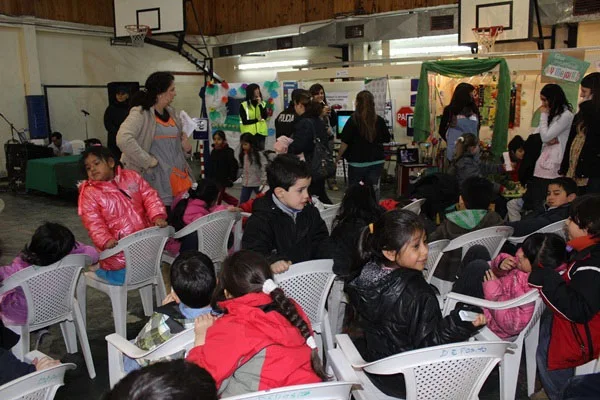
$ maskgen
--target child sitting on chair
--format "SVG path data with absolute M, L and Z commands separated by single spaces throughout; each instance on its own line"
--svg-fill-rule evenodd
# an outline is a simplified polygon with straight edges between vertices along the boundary
M 494 260 L 489 261 L 490 256 L 486 249 L 481 246 L 472 246 L 464 257 L 465 267 L 459 272 L 459 276 L 453 287 L 454 292 L 491 301 L 505 301 L 514 299 L 532 290 L 527 282 L 533 266 L 539 265 L 558 271 L 566 269 L 566 263 L 567 255 L 565 242 L 560 236 L 550 233 L 545 234 L 537 233 L 527 238 L 515 256 L 501 252 Z M 518 335 L 529 322 L 534 310 L 534 302 L 525 305 L 502 310 L 484 309 L 489 329 L 502 339 L 506 339 Z
M 86 229 L 96 248 L 100 251 L 115 247 L 120 239 L 143 229 L 153 226 L 166 227 L 166 209 L 156 191 L 136 171 L 123 169 L 116 163 L 111 152 L 105 147 L 96 146 L 88 148 L 82 155 L 81 160 L 89 179 L 79 185 L 78 212 Z M 125 278 L 125 262 L 123 252 L 100 261 L 100 268 L 95 271 L 99 277 L 115 285 L 122 285 Z
M 37 228 L 31 239 L 30 244 L 25 246 L 21 253 L 13 260 L 11 264 L 0 268 L 0 281 L 4 281 L 12 275 L 32 265 L 39 266 L 48 266 L 60 260 L 69 254 L 84 254 L 90 256 L 92 264 L 98 263 L 98 252 L 92 247 L 76 241 L 72 231 L 60 224 L 47 222 Z M 27 305 L 23 291 L 20 287 L 4 294 L 0 302 L 1 318 L 5 325 L 24 325 L 27 321 Z
M 210 258 L 205 254 L 195 251 L 189 251 L 179 255 L 172 264 L 170 274 L 170 280 L 172 287 L 171 293 L 164 299 L 161 307 L 156 308 L 148 323 L 144 326 L 135 339 L 133 344 L 144 350 L 152 350 L 172 337 L 186 329 L 194 327 L 194 319 L 202 315 L 211 313 L 212 309 L 210 305 L 211 296 L 216 286 L 216 280 L 214 266 Z M 126 373 L 131 371 L 147 364 L 144 360 L 133 360 L 124 356 L 124 366 Z M 179 354 L 179 358 L 183 358 L 183 354 Z

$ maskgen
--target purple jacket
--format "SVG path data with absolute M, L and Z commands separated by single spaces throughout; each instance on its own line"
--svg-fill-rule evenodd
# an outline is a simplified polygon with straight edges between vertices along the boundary
M 5 325 L 24 325 L 27 321 L 27 306 L 25 297 L 21 288 L 17 288 L 4 294 L 0 300 L 0 316 Z M 3 281 L 12 275 L 32 265 L 21 259 L 19 254 L 10 265 L 0 267 L 0 281 Z M 76 245 L 70 254 L 84 254 L 90 257 L 93 265 L 98 262 L 99 254 L 94 247 L 86 245 L 76 241 Z

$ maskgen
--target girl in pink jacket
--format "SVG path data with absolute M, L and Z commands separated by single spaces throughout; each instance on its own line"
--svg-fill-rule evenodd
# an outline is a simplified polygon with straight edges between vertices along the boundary
M 566 268 L 567 253 L 565 241 L 559 236 L 555 234 L 547 234 L 537 233 L 528 237 L 514 256 L 501 252 L 493 261 L 473 260 L 462 269 L 461 275 L 453 287 L 453 291 L 475 297 L 497 302 L 511 300 L 520 296 L 534 289 L 528 285 L 528 279 L 533 265 L 541 265 L 545 268 L 551 268 L 559 271 Z M 531 318 L 534 310 L 534 304 L 530 303 L 522 306 L 501 310 L 484 309 L 488 328 L 500 338 L 505 339 L 518 335 L 525 327 Z M 475 285 L 470 286 L 465 284 L 466 280 L 483 282 L 480 289 Z
M 61 224 L 47 222 L 37 228 L 32 237 L 30 242 L 13 261 L 10 265 L 0 267 L 0 283 L 14 274 L 32 265 L 39 266 L 47 266 L 55 263 L 69 254 L 84 254 L 90 256 L 92 265 L 98 262 L 98 253 L 93 247 L 77 242 L 72 232 Z M 9 325 L 25 325 L 28 316 L 26 300 L 22 289 L 19 287 L 4 294 L 1 298 L 0 303 L 1 317 L 4 324 Z
M 78 213 L 94 244 L 99 251 L 115 247 L 120 239 L 138 231 L 152 226 L 167 227 L 166 210 L 156 191 L 136 171 L 123 169 L 117 165 L 110 151 L 106 147 L 97 146 L 90 148 L 83 153 L 81 158 L 89 179 L 79 185 Z M 125 277 L 125 262 L 123 252 L 100 261 L 100 269 L 96 270 L 96 275 L 112 284 L 122 285 Z
M 216 204 L 219 193 L 219 188 L 214 180 L 208 179 L 203 179 L 198 182 L 194 183 L 190 189 L 174 199 L 172 205 L 172 211 L 169 220 L 169 224 L 174 227 L 177 232 L 194 221 L 209 214 L 220 211 L 226 210 L 235 211 L 240 209 L 235 207 Z M 195 233 L 189 237 L 183 238 L 181 242 L 170 239 L 165 249 L 174 255 L 180 251 L 191 250 L 197 250 L 197 236 Z

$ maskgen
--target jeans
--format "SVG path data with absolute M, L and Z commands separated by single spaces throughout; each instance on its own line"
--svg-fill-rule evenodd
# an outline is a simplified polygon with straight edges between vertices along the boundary
M 484 295 L 482 284 L 486 271 L 490 269 L 489 261 L 490 257 L 488 250 L 483 246 L 479 245 L 475 245 L 468 250 L 461 262 L 461 267 L 457 275 L 457 279 L 454 284 L 452 290 L 454 292 L 483 299 Z
M 592 373 L 594 374 L 581 375 L 570 378 L 565 388 L 561 398 L 566 400 L 583 399 L 596 399 L 600 398 L 600 373 Z
M 380 182 L 381 176 L 383 169 L 383 163 L 364 167 L 357 167 L 349 165 L 348 168 L 348 175 L 349 185 L 353 185 L 357 184 L 362 181 L 364 183 L 372 185 L 375 191 L 376 196 L 376 200 L 379 201 L 380 197 Z
M 250 199 L 253 193 L 259 194 L 259 187 L 257 186 L 250 187 L 248 186 L 242 186 L 240 195 L 239 204 L 243 204 L 244 203 Z
M 561 392 L 566 385 L 568 380 L 574 376 L 574 368 L 561 369 L 552 371 L 548 370 L 548 352 L 551 335 L 553 314 L 550 310 L 546 310 L 542 316 L 540 327 L 539 339 L 536 356 L 538 372 L 540 380 L 546 393 L 551 400 L 559 400 Z

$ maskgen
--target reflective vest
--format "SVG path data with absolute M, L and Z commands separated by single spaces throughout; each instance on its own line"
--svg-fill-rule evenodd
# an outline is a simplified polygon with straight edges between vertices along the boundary
M 240 120 L 240 131 L 242 134 L 248 132 L 254 135 L 259 134 L 264 136 L 268 136 L 268 129 L 266 120 L 259 121 L 255 123 L 247 124 L 243 124 L 243 121 Z M 240 103 L 246 114 L 247 120 L 251 120 L 255 119 L 258 120 L 261 118 L 260 107 L 258 106 L 266 107 L 266 103 L 264 101 L 258 105 L 254 106 L 247 101 Z

